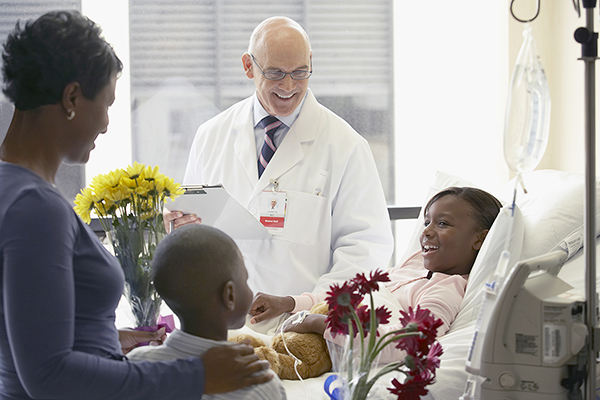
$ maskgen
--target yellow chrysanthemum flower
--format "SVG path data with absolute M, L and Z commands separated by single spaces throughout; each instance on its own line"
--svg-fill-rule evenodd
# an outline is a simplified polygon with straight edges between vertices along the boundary
M 126 188 L 131 192 L 135 189 L 138 185 L 135 178 L 133 179 L 127 176 L 123 176 L 120 180 L 119 186 Z
M 133 193 L 138 196 L 144 197 L 147 196 L 150 190 L 150 188 L 146 185 L 140 185 L 142 186 L 137 186 L 133 189 Z
M 122 169 L 117 169 L 103 176 L 102 177 L 102 181 L 105 186 L 109 188 L 113 188 L 118 186 L 120 182 L 120 179 L 124 176 L 128 176 L 126 171 Z
M 159 172 L 159 167 L 157 166 L 153 168 L 151 166 L 147 166 L 143 171 L 142 175 L 144 179 L 156 181 L 158 179 L 160 179 L 165 176 L 163 174 Z
M 76 212 L 87 223 L 91 223 L 91 212 L 94 211 L 101 219 L 109 216 L 116 220 L 125 216 L 129 218 L 139 218 L 140 222 L 156 217 L 162 213 L 165 197 L 175 198 L 184 193 L 183 189 L 170 178 L 159 172 L 159 168 L 148 166 L 136 162 L 125 169 L 117 169 L 106 174 L 100 174 L 93 179 L 89 187 L 84 189 L 77 195 L 74 208 Z
M 90 224 L 91 222 L 91 211 L 94 207 L 94 203 L 92 199 L 93 193 L 92 188 L 85 188 L 81 190 L 81 193 L 77 194 L 74 203 L 75 203 L 74 210 L 81 218 L 85 223 Z
M 130 190 L 126 187 L 122 185 L 117 186 L 112 188 L 106 192 L 105 198 L 109 201 L 115 203 L 119 203 L 125 200 L 130 200 Z
M 136 195 L 141 196 L 147 196 L 150 191 L 153 190 L 154 186 L 153 182 L 143 179 L 129 180 L 125 177 L 124 181 L 128 182 L 128 186 L 131 191 Z
M 181 195 L 185 192 L 185 190 L 181 188 L 179 183 L 175 183 L 173 179 L 168 177 L 165 177 L 163 183 L 165 187 L 164 191 L 166 195 L 167 196 L 173 199 Z
M 139 162 L 134 162 L 133 166 L 128 166 L 126 170 L 127 174 L 128 174 L 129 178 L 134 179 L 141 175 L 146 167 L 142 164 L 137 163 Z

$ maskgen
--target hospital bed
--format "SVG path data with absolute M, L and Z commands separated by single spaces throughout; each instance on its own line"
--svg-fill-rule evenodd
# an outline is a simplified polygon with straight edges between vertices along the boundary
M 490 231 L 474 265 L 460 311 L 447 334 L 439 339 L 444 350 L 435 383 L 429 386 L 429 393 L 424 399 L 435 400 L 458 399 L 463 393 L 468 375 L 464 368 L 479 314 L 484 286 L 491 278 L 503 249 L 509 248 L 511 265 L 520 260 L 544 254 L 559 248 L 568 249 L 567 260 L 557 275 L 572 287 L 572 295 L 584 298 L 585 267 L 581 241 L 573 240 L 583 236 L 584 204 L 584 175 L 551 170 L 532 171 L 524 176 L 524 183 L 528 193 L 519 192 L 516 201 L 518 210 L 512 218 L 505 207 Z M 323 389 L 324 381 L 330 374 L 301 381 L 283 381 L 289 400 L 329 400 Z M 449 186 L 477 186 L 462 178 L 439 172 L 429 190 L 428 197 Z M 504 203 L 511 203 L 515 183 L 511 181 L 498 188 L 481 187 L 497 196 Z M 415 223 L 415 229 L 405 255 L 410 254 L 418 248 L 418 235 L 422 228 L 422 216 L 420 212 Z M 414 209 L 408 213 L 416 214 Z M 508 239 L 509 245 L 504 245 Z

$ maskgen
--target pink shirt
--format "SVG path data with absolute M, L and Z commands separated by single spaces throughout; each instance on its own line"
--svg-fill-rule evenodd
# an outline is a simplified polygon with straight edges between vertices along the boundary
M 428 278 L 429 271 L 424 268 L 422 255 L 419 251 L 411 256 L 403 263 L 388 270 L 390 282 L 385 283 L 385 287 L 391 292 L 400 305 L 401 310 L 407 311 L 409 307 L 416 308 L 417 305 L 430 311 L 435 317 L 441 319 L 443 324 L 438 330 L 438 337 L 444 335 L 449 329 L 459 311 L 466 287 L 468 275 L 450 275 L 442 273 L 434 273 Z M 305 293 L 300 296 L 292 296 L 296 302 L 295 312 L 305 309 L 310 309 L 313 305 L 325 301 L 326 294 L 315 294 Z M 387 363 L 405 358 L 405 353 L 397 349 L 392 345 L 388 345 L 381 353 L 380 363 Z M 401 328 L 401 324 L 399 323 L 383 325 L 378 328 L 379 335 Z M 339 335 L 334 339 L 328 329 L 323 337 L 341 345 L 343 337 Z

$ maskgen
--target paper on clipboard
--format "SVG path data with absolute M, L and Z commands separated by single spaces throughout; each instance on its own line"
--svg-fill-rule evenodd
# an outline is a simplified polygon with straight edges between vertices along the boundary
M 253 240 L 270 239 L 272 236 L 264 226 L 245 208 L 230 195 L 222 185 L 181 185 L 185 193 L 172 201 L 168 200 L 166 206 L 168 210 L 195 214 L 202 219 L 202 223 L 219 229 L 234 239 L 243 240 Z

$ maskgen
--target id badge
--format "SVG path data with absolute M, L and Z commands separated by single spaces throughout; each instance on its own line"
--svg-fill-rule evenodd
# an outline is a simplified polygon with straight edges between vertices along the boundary
M 283 191 L 278 191 L 266 190 L 262 192 L 260 207 L 260 221 L 272 235 L 283 235 L 284 231 L 285 219 L 287 204 L 287 194 Z

